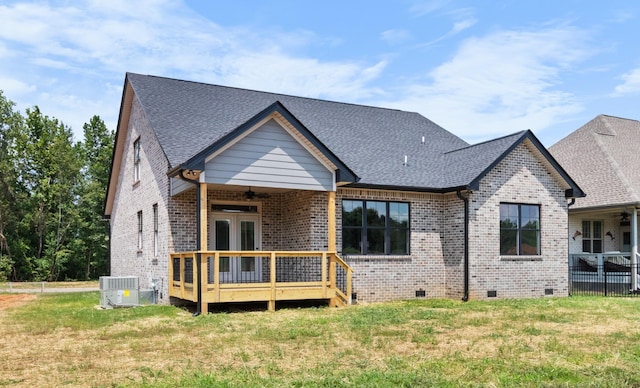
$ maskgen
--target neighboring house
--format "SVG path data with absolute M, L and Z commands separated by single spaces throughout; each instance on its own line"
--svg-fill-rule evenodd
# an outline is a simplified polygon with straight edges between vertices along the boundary
M 601 272 L 606 269 L 612 272 L 620 272 L 622 267 L 637 267 L 638 259 L 638 210 L 640 206 L 640 121 L 603 115 L 599 115 L 548 149 L 589 196 L 578 198 L 569 210 L 569 247 L 572 270 L 579 272 Z M 632 290 L 638 290 L 638 278 L 629 278 L 629 285 Z
M 138 275 L 144 288 L 157 283 L 163 302 L 170 296 L 198 302 L 199 310 L 206 313 L 209 303 L 260 300 L 274 308 L 276 299 L 329 299 L 334 304 L 348 303 L 353 299 L 366 302 L 423 297 L 476 299 L 567 295 L 567 218 L 570 199 L 585 195 L 529 130 L 472 146 L 417 113 L 255 91 L 128 73 L 125 79 L 105 209 L 111 225 L 111 275 Z

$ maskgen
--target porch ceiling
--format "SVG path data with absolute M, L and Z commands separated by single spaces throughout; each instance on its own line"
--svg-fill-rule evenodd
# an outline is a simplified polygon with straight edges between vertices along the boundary
M 640 204 L 635 204 L 622 204 L 606 206 L 599 207 L 583 208 L 569 208 L 569 215 L 596 215 L 606 217 L 620 217 L 620 214 L 625 211 L 630 214 L 632 213 L 634 207 L 640 208 Z

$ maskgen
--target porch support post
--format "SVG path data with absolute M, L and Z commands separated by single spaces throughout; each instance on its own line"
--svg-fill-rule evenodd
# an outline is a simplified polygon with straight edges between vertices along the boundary
M 202 178 L 205 175 L 202 172 L 201 177 L 199 185 L 200 195 L 200 234 L 200 251 L 208 251 L 207 242 L 207 237 L 208 233 L 207 228 L 207 197 L 208 191 L 207 184 Z
M 332 252 L 336 252 L 336 191 L 328 191 L 328 226 L 328 251 Z
M 206 271 L 208 266 L 204 266 L 205 271 L 203 271 L 202 261 L 206 260 L 206 256 L 201 253 L 207 250 L 207 184 L 204 178 L 204 171 L 200 173 L 198 190 L 200 191 L 199 194 L 199 226 L 200 227 L 199 234 L 200 239 L 199 244 L 199 248 L 200 250 L 197 256 L 198 262 L 198 267 L 200 279 L 198 288 L 201 314 L 208 314 L 208 300 L 205 296 L 207 289 L 207 283 L 208 277 Z
M 270 256 L 270 298 L 268 302 L 268 311 L 275 311 L 276 305 L 276 265 L 276 253 L 271 251 Z
M 632 291 L 638 290 L 638 209 L 634 207 L 631 220 L 631 264 L 632 270 L 631 285 Z

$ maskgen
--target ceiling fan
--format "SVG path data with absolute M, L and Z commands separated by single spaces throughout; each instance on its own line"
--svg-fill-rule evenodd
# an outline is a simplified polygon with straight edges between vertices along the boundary
M 251 190 L 251 187 L 248 188 L 250 189 L 244 192 L 245 199 L 250 200 L 254 199 L 255 198 L 268 198 L 271 196 L 267 193 L 257 193 Z
M 621 222 L 629 221 L 628 220 L 628 218 L 630 214 L 625 211 L 624 211 L 620 214 L 621 218 Z

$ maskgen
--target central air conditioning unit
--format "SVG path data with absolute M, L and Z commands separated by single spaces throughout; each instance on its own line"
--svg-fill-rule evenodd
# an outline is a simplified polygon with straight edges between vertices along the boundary
M 134 276 L 102 276 L 99 278 L 100 294 L 100 306 L 106 309 L 122 307 L 131 307 L 139 305 L 139 278 Z

